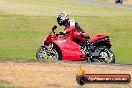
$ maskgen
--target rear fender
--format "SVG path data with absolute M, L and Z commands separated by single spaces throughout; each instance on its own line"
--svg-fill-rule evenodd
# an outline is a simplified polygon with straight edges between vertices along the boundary
M 96 34 L 98 35 L 94 35 L 94 37 L 90 39 L 90 42 L 93 43 L 101 39 L 108 38 L 109 38 L 109 36 L 105 34 Z
M 93 45 L 97 47 L 100 46 L 105 46 L 110 49 L 112 45 L 110 44 L 110 40 L 108 35 L 104 35 L 102 34 L 100 35 L 95 35 L 90 41 L 92 44 L 93 42 Z

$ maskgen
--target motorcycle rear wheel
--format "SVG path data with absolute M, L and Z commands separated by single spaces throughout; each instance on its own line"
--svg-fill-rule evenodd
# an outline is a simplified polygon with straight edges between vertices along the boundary
M 99 58 L 100 62 L 109 63 L 115 63 L 115 56 L 113 52 L 109 49 L 106 47 L 105 46 L 103 50 L 101 50 L 101 51 L 99 55 L 101 56 Z

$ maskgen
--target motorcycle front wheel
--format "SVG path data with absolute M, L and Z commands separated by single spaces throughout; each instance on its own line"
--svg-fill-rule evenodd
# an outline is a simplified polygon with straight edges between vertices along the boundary
M 61 60 L 61 54 L 58 48 L 56 47 L 49 51 L 48 50 L 44 45 L 43 47 L 41 47 L 37 50 L 36 54 L 36 58 L 39 59 L 43 60 L 44 61 L 54 61 Z

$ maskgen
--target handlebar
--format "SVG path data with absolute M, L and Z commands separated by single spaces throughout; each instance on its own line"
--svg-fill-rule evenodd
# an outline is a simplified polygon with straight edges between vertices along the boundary
M 60 35 L 65 35 L 65 33 L 61 32 L 60 33 L 56 33 L 55 30 L 57 29 L 57 25 L 54 25 L 51 30 L 52 30 L 50 33 L 51 36 L 53 32 L 54 37 L 55 36 L 58 37 Z
M 56 34 L 57 36 L 60 35 L 65 35 L 63 34 Z

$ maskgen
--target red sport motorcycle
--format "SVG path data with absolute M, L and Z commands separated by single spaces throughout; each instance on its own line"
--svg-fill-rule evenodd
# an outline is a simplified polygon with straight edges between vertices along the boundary
M 72 39 L 67 37 L 68 34 L 61 34 L 54 31 L 58 28 L 57 27 L 55 24 L 52 29 L 52 32 L 45 38 L 42 46 L 37 50 L 36 55 L 37 59 L 41 59 L 45 61 L 50 61 L 63 60 L 80 61 L 87 60 L 85 61 L 92 62 L 98 62 L 111 63 L 115 63 L 115 56 L 113 52 L 109 49 L 111 48 L 110 39 L 108 35 L 100 34 L 96 35 L 92 38 L 90 40 L 90 44 L 87 44 L 80 42 L 73 41 Z

